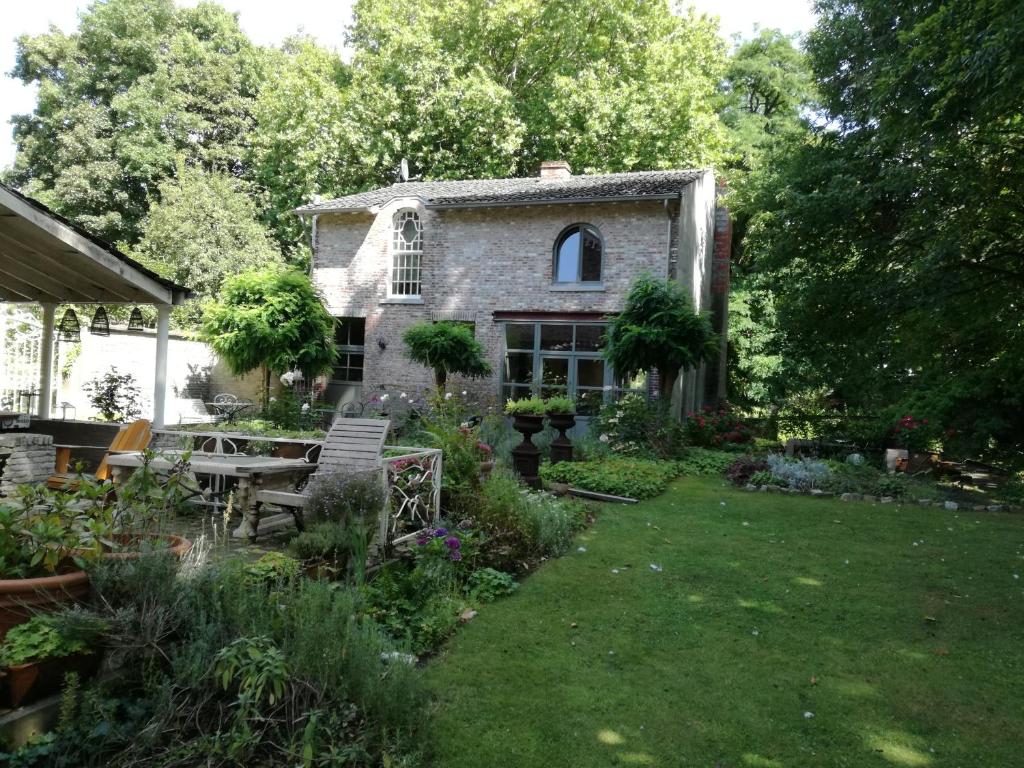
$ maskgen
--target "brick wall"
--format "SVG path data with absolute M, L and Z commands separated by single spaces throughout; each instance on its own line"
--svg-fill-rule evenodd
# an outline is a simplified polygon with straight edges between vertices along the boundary
M 394 201 L 374 216 L 363 214 L 318 215 L 313 277 L 332 315 L 366 318 L 366 353 L 364 375 L 364 398 L 379 388 L 417 392 L 431 386 L 431 373 L 407 361 L 400 335 L 415 321 L 453 317 L 474 321 L 478 338 L 487 350 L 495 375 L 483 382 L 452 381 L 452 386 L 485 396 L 496 396 L 503 353 L 501 326 L 493 320 L 493 312 L 579 312 L 612 313 L 619 311 L 632 280 L 644 270 L 663 277 L 669 270 L 670 220 L 661 201 L 572 205 L 526 206 L 426 211 L 416 200 Z M 598 229 L 604 241 L 603 291 L 565 291 L 552 289 L 553 246 L 561 231 L 575 223 L 589 223 Z M 392 215 L 403 208 L 417 209 L 423 222 L 422 304 L 388 303 L 387 295 Z

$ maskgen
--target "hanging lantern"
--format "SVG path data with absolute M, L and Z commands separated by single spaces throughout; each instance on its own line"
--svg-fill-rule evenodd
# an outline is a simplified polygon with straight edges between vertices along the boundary
M 80 324 L 76 314 L 73 309 L 68 308 L 62 318 L 58 328 L 58 337 L 61 341 L 70 342 L 80 342 Z
M 135 307 L 131 312 L 127 328 L 130 331 L 142 331 L 144 327 L 143 315 L 139 307 Z
M 101 336 L 110 336 L 109 320 L 105 308 L 99 305 L 95 313 L 89 328 L 90 334 Z

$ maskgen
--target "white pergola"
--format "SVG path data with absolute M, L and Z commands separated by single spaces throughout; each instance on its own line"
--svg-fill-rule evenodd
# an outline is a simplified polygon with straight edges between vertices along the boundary
M 0 302 L 42 305 L 43 330 L 40 354 L 40 379 L 39 418 L 50 418 L 55 316 L 58 304 L 155 305 L 157 313 L 153 426 L 164 426 L 170 307 L 183 303 L 191 291 L 154 273 L 50 210 L 40 203 L 0 183 Z

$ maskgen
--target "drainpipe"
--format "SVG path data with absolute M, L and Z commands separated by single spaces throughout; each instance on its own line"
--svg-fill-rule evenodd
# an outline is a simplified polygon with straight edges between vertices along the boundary
M 672 240 L 672 231 L 673 215 L 670 204 L 670 199 L 664 199 L 663 204 L 667 219 L 666 242 L 666 277 L 673 278 L 676 276 L 672 256 L 672 250 L 671 246 Z

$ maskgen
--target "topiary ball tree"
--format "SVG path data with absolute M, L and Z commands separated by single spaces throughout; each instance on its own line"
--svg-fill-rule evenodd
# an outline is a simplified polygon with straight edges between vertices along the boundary
M 605 356 L 618 375 L 630 376 L 640 371 L 656 368 L 661 376 L 661 391 L 670 394 L 681 371 L 694 368 L 718 355 L 718 339 L 706 314 L 695 311 L 689 295 L 676 281 L 641 275 L 632 285 L 623 311 L 610 322 L 606 334 Z
M 333 317 L 327 312 L 308 277 L 299 271 L 281 265 L 242 273 L 226 280 L 216 301 L 204 307 L 201 336 L 228 365 L 234 374 L 241 375 L 260 367 L 264 370 L 264 407 L 269 397 L 270 372 L 283 372 L 297 366 L 307 377 L 312 378 L 330 369 L 336 358 Z
M 476 340 L 470 327 L 464 324 L 448 321 L 436 322 L 424 321 L 409 327 L 403 335 L 407 356 L 414 362 L 433 369 L 437 390 L 443 390 L 449 374 L 463 375 L 472 378 L 481 378 L 491 374 L 491 368 L 486 359 L 483 346 Z

